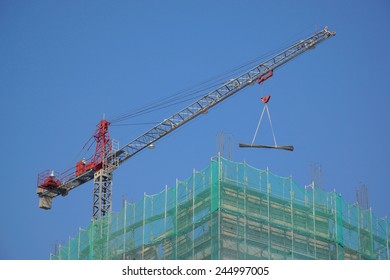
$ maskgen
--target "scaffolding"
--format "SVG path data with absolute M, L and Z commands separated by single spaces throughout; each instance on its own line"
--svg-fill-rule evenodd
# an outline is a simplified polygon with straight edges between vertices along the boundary
M 290 177 L 277 176 L 268 170 L 260 170 L 252 167 L 245 163 L 235 163 L 219 156 L 212 159 L 210 165 L 202 171 L 194 171 L 191 177 L 183 181 L 176 181 L 175 187 L 167 188 L 155 195 L 144 195 L 143 199 L 135 203 L 125 202 L 121 212 L 112 212 L 105 216 L 91 221 L 86 229 L 80 229 L 77 236 L 69 239 L 67 246 L 61 246 L 56 254 L 51 255 L 52 260 L 77 259 L 151 259 L 155 260 L 172 259 L 360 259 L 390 259 L 389 240 L 390 242 L 389 223 L 388 218 L 377 218 L 370 209 L 364 209 L 355 204 L 348 204 L 337 192 L 326 192 L 312 184 L 302 188 Z

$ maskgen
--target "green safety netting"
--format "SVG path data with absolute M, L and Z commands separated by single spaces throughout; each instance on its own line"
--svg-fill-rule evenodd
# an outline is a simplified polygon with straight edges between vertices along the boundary
M 183 181 L 177 181 L 174 187 L 166 187 L 162 192 L 152 195 L 144 195 L 143 199 L 135 203 L 125 203 L 120 213 L 113 212 L 99 219 L 91 221 L 86 229 L 80 229 L 77 236 L 69 239 L 69 244 L 60 247 L 57 253 L 50 255 L 53 260 L 76 259 L 279 259 L 390 259 L 389 241 L 390 237 L 388 219 L 375 217 L 370 209 L 364 209 L 346 202 L 335 192 L 326 192 L 313 185 L 301 187 L 290 177 L 283 177 L 273 174 L 267 170 L 260 170 L 243 163 L 232 162 L 221 157 L 215 157 L 207 168 L 201 171 L 194 171 L 191 177 Z

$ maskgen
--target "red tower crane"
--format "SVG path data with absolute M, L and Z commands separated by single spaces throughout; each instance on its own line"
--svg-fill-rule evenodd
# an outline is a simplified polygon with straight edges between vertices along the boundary
M 39 207 L 45 209 L 52 209 L 52 199 L 60 195 L 66 196 L 73 189 L 89 181 L 94 180 L 93 218 L 95 219 L 111 211 L 112 172 L 128 159 L 144 149 L 153 145 L 153 143 L 200 115 L 234 94 L 255 82 L 262 83 L 273 75 L 274 70 L 292 59 L 313 48 L 321 42 L 335 35 L 337 33 L 329 31 L 326 26 L 325 28 L 306 39 L 301 40 L 269 59 L 252 68 L 235 78 L 230 80 L 178 112 L 156 125 L 146 132 L 119 149 L 115 148 L 109 134 L 109 121 L 101 120 L 94 134 L 94 138 L 96 145 L 95 153 L 89 161 L 81 160 L 75 164 L 75 168 L 61 174 L 48 170 L 38 174 L 37 193 L 39 197 Z

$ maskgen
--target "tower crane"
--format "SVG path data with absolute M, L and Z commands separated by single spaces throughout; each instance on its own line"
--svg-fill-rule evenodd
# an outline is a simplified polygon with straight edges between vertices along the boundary
M 167 118 L 144 133 L 119 149 L 115 147 L 115 142 L 110 139 L 109 128 L 110 122 L 104 119 L 100 121 L 93 136 L 96 144 L 94 154 L 89 161 L 83 160 L 78 161 L 74 168 L 61 174 L 53 171 L 47 170 L 38 175 L 37 186 L 37 193 L 39 197 L 39 207 L 43 209 L 52 209 L 52 199 L 60 195 L 65 196 L 72 190 L 92 180 L 94 184 L 93 195 L 93 210 L 92 215 L 93 219 L 103 216 L 111 211 L 112 177 L 113 172 L 127 160 L 148 147 L 153 147 L 154 143 L 175 130 L 228 98 L 246 87 L 256 82 L 261 83 L 273 76 L 274 70 L 320 43 L 336 34 L 326 28 L 305 39 L 295 43 L 271 58 L 246 71 L 235 78 L 228 81 L 178 112 Z

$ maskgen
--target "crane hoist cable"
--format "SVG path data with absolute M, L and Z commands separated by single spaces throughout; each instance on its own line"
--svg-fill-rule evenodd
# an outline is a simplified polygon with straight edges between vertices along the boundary
M 269 96 L 261 97 L 261 100 L 264 105 L 255 133 L 252 140 L 251 144 L 240 143 L 238 147 L 245 148 L 263 148 L 280 149 L 289 151 L 293 151 L 295 147 L 291 146 L 278 146 L 277 143 L 274 131 L 271 117 L 267 103 L 268 103 L 271 97 L 271 95 L 267 95 Z M 259 131 L 260 127 L 264 114 L 265 110 L 267 113 L 271 129 L 274 142 L 274 146 L 253 144 L 255 141 Z

